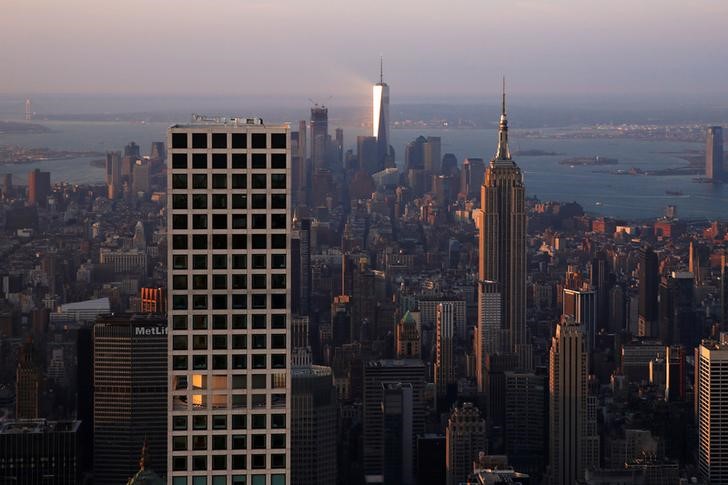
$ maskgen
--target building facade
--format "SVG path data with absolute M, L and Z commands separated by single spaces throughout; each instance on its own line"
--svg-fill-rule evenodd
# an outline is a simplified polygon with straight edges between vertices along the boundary
M 720 181 L 724 178 L 723 131 L 721 126 L 713 126 L 708 128 L 706 138 L 705 173 L 706 178 L 716 181 Z
M 455 407 L 450 415 L 446 429 L 446 467 L 447 485 L 457 485 L 466 481 L 473 468 L 473 463 L 477 461 L 480 452 L 487 452 L 486 425 L 485 421 L 481 416 L 480 411 L 471 403 L 466 402 L 460 407 Z
M 695 351 L 696 363 L 695 373 L 696 387 L 696 413 L 698 429 L 698 468 L 701 476 L 707 483 L 716 484 L 728 483 L 728 445 L 724 438 L 728 433 L 728 414 L 725 409 L 728 404 L 728 383 L 726 379 L 728 375 L 728 339 L 722 333 L 721 342 L 703 341 Z
M 168 471 L 172 485 L 213 484 L 278 484 L 289 483 L 290 399 L 288 324 L 290 319 L 290 218 L 288 185 L 290 172 L 289 128 L 284 125 L 266 125 L 258 118 L 213 119 L 198 117 L 189 125 L 175 125 L 168 131 L 168 240 L 168 259 L 170 373 Z

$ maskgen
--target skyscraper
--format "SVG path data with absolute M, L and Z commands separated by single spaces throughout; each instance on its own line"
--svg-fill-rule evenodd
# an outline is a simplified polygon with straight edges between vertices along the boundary
M 123 483 L 138 469 L 138 454 L 146 439 L 150 450 L 150 467 L 161 472 L 166 469 L 167 457 L 167 322 L 158 315 L 128 314 L 114 314 L 99 317 L 93 327 L 93 349 L 94 457 L 94 478 L 102 483 Z
M 466 402 L 460 407 L 455 407 L 450 415 L 446 429 L 446 467 L 447 485 L 458 485 L 466 481 L 473 468 L 473 462 L 477 460 L 480 452 L 487 452 L 486 424 L 479 411 L 472 403 Z
M 499 126 L 499 141 L 496 153 L 486 170 L 485 179 L 481 189 L 481 207 L 482 215 L 479 239 L 479 280 L 497 282 L 501 291 L 502 319 L 502 327 L 506 332 L 506 339 L 501 351 L 517 353 L 522 367 L 531 367 L 531 351 L 527 341 L 525 320 L 526 316 L 526 221 L 525 188 L 521 171 L 517 164 L 512 160 L 508 144 L 508 127 L 505 104 L 505 89 L 503 90 L 502 109 Z
M 417 323 L 415 319 L 409 311 L 407 311 L 395 328 L 395 342 L 397 358 L 410 358 L 419 359 L 421 356 L 421 349 L 420 334 L 417 327 Z
M 725 379 L 725 375 L 728 368 L 728 345 L 725 334 L 721 334 L 721 342 L 705 341 L 696 349 L 695 354 L 696 359 L 695 366 L 696 394 L 695 398 L 698 429 L 698 467 L 701 475 L 706 482 L 719 484 L 728 483 L 728 442 L 726 438 L 728 434 L 728 416 L 725 411 L 728 400 L 728 384 Z
M 437 308 L 436 329 L 436 353 L 434 366 L 435 372 L 435 385 L 438 397 L 445 397 L 448 393 L 448 388 L 456 384 L 456 380 L 454 364 L 454 304 L 446 302 L 438 304 Z
M 382 383 L 382 426 L 384 434 L 383 477 L 385 484 L 393 483 L 407 485 L 413 485 L 414 451 L 412 444 L 415 437 L 413 433 L 414 404 L 412 383 Z
M 51 192 L 50 185 L 50 172 L 44 172 L 36 169 L 28 173 L 28 201 L 30 205 L 45 207 L 47 204 L 47 199 Z
M 587 346 L 587 350 L 591 351 L 594 347 L 597 332 L 596 323 L 597 314 L 596 293 L 588 284 L 583 284 L 581 289 L 574 289 L 564 288 L 563 293 L 563 301 L 562 314 L 574 317 L 575 321 L 583 326 Z
M 708 127 L 706 141 L 706 147 L 705 172 L 706 178 L 716 181 L 721 181 L 724 176 L 723 163 L 724 165 L 723 144 L 723 134 L 722 127 L 718 126 Z
M 466 158 L 463 162 L 461 173 L 460 188 L 460 192 L 464 194 L 469 199 L 473 199 L 477 196 L 479 188 L 483 185 L 485 170 L 485 165 L 482 158 Z
M 113 152 L 107 152 L 106 157 L 106 168 L 108 192 L 107 198 L 112 199 L 120 198 L 123 192 L 122 185 L 122 164 L 121 153 L 117 151 Z
M 372 116 L 373 125 L 372 136 L 376 138 L 377 142 L 377 154 L 378 166 L 376 171 L 384 169 L 389 155 L 390 139 L 390 118 L 389 109 L 390 97 L 388 84 L 383 81 L 383 66 L 381 58 L 380 60 L 380 82 L 373 85 L 373 93 Z
M 290 177 L 289 129 L 283 125 L 264 125 L 259 118 L 210 119 L 197 117 L 191 125 L 173 125 L 168 132 L 169 174 L 168 260 L 170 373 L 168 474 L 173 485 L 197 482 L 219 480 L 234 484 L 269 483 L 289 483 L 290 358 L 287 330 L 290 319 L 290 221 L 288 181 Z
M 313 172 L 323 169 L 328 168 L 328 163 L 327 158 L 329 137 L 328 132 L 328 107 L 316 105 L 311 108 L 310 129 L 311 134 L 310 138 L 311 148 L 311 161 Z
M 655 337 L 658 335 L 658 293 L 660 280 L 659 275 L 659 267 L 658 258 L 655 252 L 650 247 L 646 247 L 641 250 L 639 277 L 639 293 L 638 326 L 638 336 Z
M 571 484 L 584 478 L 584 471 L 591 463 L 593 456 L 594 430 L 589 424 L 587 375 L 587 354 L 583 329 L 570 315 L 564 315 L 558 325 L 551 343 L 549 365 L 549 405 L 550 465 L 551 481 L 553 485 Z
M 496 282 L 488 281 L 478 281 L 478 319 L 475 334 L 474 352 L 476 361 L 475 368 L 477 392 L 485 393 L 487 389 L 487 356 L 503 349 L 506 333 L 502 327 L 502 311 L 501 295 Z
M 16 373 L 16 419 L 22 420 L 37 419 L 39 415 L 40 379 L 40 373 L 35 360 L 32 342 L 29 341 L 24 343 L 20 351 Z
M 527 473 L 540 475 L 543 471 L 545 463 L 544 451 L 546 444 L 546 416 L 547 380 L 546 376 L 524 371 L 505 371 L 505 452 L 514 468 Z

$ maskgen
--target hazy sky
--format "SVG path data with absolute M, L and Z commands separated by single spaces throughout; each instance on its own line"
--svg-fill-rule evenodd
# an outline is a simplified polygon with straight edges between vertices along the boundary
M 393 95 L 450 97 L 492 93 L 502 73 L 508 75 L 510 90 L 530 95 L 576 93 L 728 93 L 728 0 L 190 0 L 0 0 L 0 93 L 27 95 L 38 93 L 71 93 L 237 95 L 277 94 L 295 96 L 369 96 L 369 84 L 378 77 L 379 54 L 384 54 L 385 78 L 391 85 Z

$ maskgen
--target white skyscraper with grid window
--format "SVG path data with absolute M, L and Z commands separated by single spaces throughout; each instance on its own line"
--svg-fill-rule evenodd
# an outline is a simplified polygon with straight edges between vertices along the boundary
M 169 397 L 168 471 L 170 485 L 281 485 L 289 483 L 290 401 L 288 326 L 290 321 L 290 210 L 289 206 L 290 142 L 289 127 L 266 125 L 259 119 L 214 119 L 195 117 L 191 125 L 173 125 L 168 132 L 168 217 L 169 365 L 170 387 Z

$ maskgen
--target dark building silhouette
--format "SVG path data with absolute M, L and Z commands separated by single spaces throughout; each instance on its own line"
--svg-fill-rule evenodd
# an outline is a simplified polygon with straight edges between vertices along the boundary
M 713 126 L 708 128 L 707 132 L 706 143 L 705 177 L 716 181 L 720 181 L 725 177 L 724 164 L 723 139 L 723 134 L 722 127 L 718 126 Z
M 43 207 L 47 206 L 47 199 L 51 192 L 50 176 L 50 172 L 44 172 L 36 169 L 28 173 L 28 201 L 30 205 Z
M 430 434 L 425 434 L 417 437 L 417 454 L 416 458 L 417 468 L 416 479 L 418 485 L 442 485 L 446 483 L 446 439 L 444 435 Z
M 312 168 L 314 172 L 320 169 L 328 168 L 327 156 L 329 140 L 328 129 L 328 108 L 317 105 L 311 108 L 310 130 L 311 154 L 311 160 Z
M 16 419 L 21 420 L 26 420 L 37 419 L 39 415 L 40 382 L 41 376 L 35 358 L 32 342 L 28 341 L 22 347 L 19 356 L 16 372 Z
M 167 320 L 161 316 L 148 314 L 117 314 L 100 316 L 93 327 L 94 371 L 93 375 L 94 389 L 94 475 L 98 483 L 123 483 L 137 471 L 138 454 L 146 438 L 150 449 L 152 469 L 167 470 Z
M 638 319 L 638 335 L 649 337 L 656 337 L 658 333 L 658 290 L 660 282 L 658 257 L 651 247 L 646 247 L 641 250 L 639 277 L 639 296 Z

